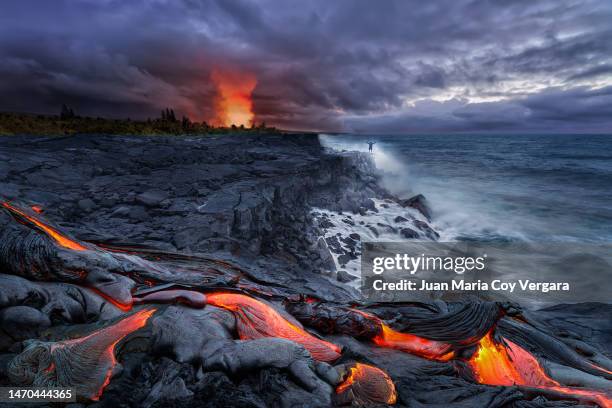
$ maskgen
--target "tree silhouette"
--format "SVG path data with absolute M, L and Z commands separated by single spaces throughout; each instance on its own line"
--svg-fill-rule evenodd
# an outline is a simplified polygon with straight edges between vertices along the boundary
M 75 117 L 74 111 L 70 107 L 65 104 L 62 104 L 62 106 L 60 114 L 60 119 L 64 120 L 67 119 L 71 119 Z

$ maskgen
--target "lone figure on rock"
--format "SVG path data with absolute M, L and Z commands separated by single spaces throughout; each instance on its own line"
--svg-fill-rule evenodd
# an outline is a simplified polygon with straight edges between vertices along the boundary
M 372 152 L 373 150 L 373 145 L 377 142 L 370 142 L 372 141 L 366 143 L 369 145 L 369 152 Z

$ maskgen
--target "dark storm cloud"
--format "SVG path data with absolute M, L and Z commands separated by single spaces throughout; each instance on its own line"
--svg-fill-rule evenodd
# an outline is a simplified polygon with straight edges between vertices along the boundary
M 61 103 L 70 103 L 82 114 L 140 117 L 153 116 L 166 105 L 200 120 L 212 117 L 216 91 L 210 80 L 211 69 L 231 69 L 255 74 L 258 82 L 253 97 L 257 120 L 289 128 L 386 132 L 423 131 L 556 131 L 606 131 L 610 129 L 610 87 L 612 83 L 612 3 L 597 1 L 482 2 L 448 0 L 415 4 L 402 1 L 373 2 L 367 0 L 311 1 L 307 2 L 255 1 L 44 1 L 5 1 L 0 18 L 0 110 L 56 112 Z
M 463 132 L 491 131 L 498 132 L 611 132 L 612 85 L 604 88 L 593 90 L 583 87 L 566 90 L 558 89 L 551 89 L 521 98 L 501 102 L 469 103 L 459 100 L 453 100 L 440 103 L 429 103 L 423 108 L 419 104 L 396 113 L 362 117 L 354 116 L 346 119 L 346 127 L 354 131 L 363 133 L 378 132 L 383 128 L 385 132 L 396 133 L 423 132 L 444 132 L 448 131 Z

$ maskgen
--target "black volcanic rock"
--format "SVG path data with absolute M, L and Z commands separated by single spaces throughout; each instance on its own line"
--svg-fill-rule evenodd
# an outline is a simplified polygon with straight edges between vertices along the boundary
M 434 230 L 432 229 L 430 225 L 423 221 L 419 220 L 413 220 L 413 223 L 415 227 L 421 231 L 428 237 L 433 240 L 437 240 L 439 238 L 439 234 Z
M 349 274 L 348 272 L 344 270 L 341 270 L 337 272 L 337 280 L 345 283 L 353 281 L 357 279 L 358 278 L 354 276 Z
M 375 212 L 374 199 L 395 199 L 377 185 L 378 174 L 369 154 L 326 152 L 321 148 L 315 135 L 274 135 L 164 137 L 82 136 L 59 138 L 24 137 L 0 139 L 0 196 L 5 200 L 42 206 L 48 223 L 87 247 L 83 251 L 68 251 L 17 214 L 0 207 L 0 386 L 9 386 L 8 377 L 27 384 L 79 379 L 79 368 L 94 372 L 107 349 L 94 342 L 96 334 L 132 315 L 153 308 L 147 325 L 115 343 L 116 370 L 98 403 L 81 399 L 82 404 L 100 407 L 226 407 L 328 407 L 334 403 L 335 388 L 346 373 L 341 370 L 356 362 L 375 366 L 388 374 L 397 391 L 397 406 L 444 407 L 567 407 L 576 398 L 519 386 L 501 387 L 477 384 L 465 360 L 475 352 L 475 345 L 486 333 L 509 338 L 546 363 L 545 369 L 557 374 L 580 373 L 571 380 L 580 385 L 596 386 L 610 380 L 610 375 L 591 364 L 590 360 L 610 369 L 610 307 L 593 304 L 567 305 L 523 312 L 516 306 L 476 300 L 370 304 L 345 283 L 353 279 L 345 270 L 335 271 L 334 253 L 341 264 L 356 258 L 359 235 L 324 237 L 311 208 L 330 210 L 329 224 L 350 225 L 350 212 Z M 394 330 L 448 343 L 458 357 L 448 361 L 433 360 L 378 344 L 383 323 Z M 291 334 L 301 324 L 319 346 L 323 341 L 344 347 L 330 363 L 313 359 L 316 350 L 276 336 L 266 322 L 288 322 Z M 271 319 L 252 305 L 239 309 L 205 302 L 215 293 L 225 292 L 259 300 L 280 316 Z M 405 238 L 437 237 L 437 233 L 424 221 L 412 220 L 413 229 L 405 227 L 407 219 L 399 220 Z M 366 224 L 375 235 L 391 226 Z M 87 347 L 78 347 L 77 339 L 88 339 Z M 136 306 L 125 308 L 130 299 Z
M 148 207 L 155 207 L 159 206 L 161 202 L 168 198 L 168 194 L 166 192 L 157 190 L 151 190 L 140 194 L 136 196 L 136 202 L 144 205 Z
M 412 197 L 408 199 L 399 201 L 399 204 L 404 207 L 409 207 L 413 208 L 417 210 L 424 216 L 425 216 L 428 221 L 431 221 L 431 211 L 428 204 L 426 198 L 421 194 Z
M 410 228 L 401 228 L 400 232 L 401 236 L 407 239 L 414 239 L 419 237 L 419 233 L 414 230 Z

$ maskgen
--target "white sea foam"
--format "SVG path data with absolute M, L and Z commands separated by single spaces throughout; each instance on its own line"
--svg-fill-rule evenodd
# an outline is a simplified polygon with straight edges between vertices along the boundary
M 492 213 L 491 206 L 487 204 L 488 197 L 485 192 L 477 196 L 469 193 L 470 189 L 462 189 L 460 185 L 455 185 L 451 190 L 445 180 L 440 180 L 423 173 L 391 151 L 387 150 L 382 143 L 376 143 L 372 152 L 376 167 L 383 173 L 382 186 L 400 198 L 408 198 L 418 194 L 424 194 L 433 213 L 432 227 L 440 234 L 440 241 L 454 241 L 458 239 L 470 238 L 488 240 L 504 239 L 522 241 L 528 240 L 522 229 L 517 228 L 517 223 L 525 221 L 512 219 L 501 209 Z M 339 151 L 367 151 L 368 146 L 363 137 L 352 140 L 344 137 L 322 134 L 319 139 L 324 147 Z M 472 183 L 478 183 L 478 178 L 476 174 Z
M 333 226 L 328 223 L 323 236 L 329 242 L 337 242 L 339 249 L 330 244 L 330 249 L 336 265 L 337 270 L 344 270 L 357 279 L 350 284 L 357 287 L 360 283 L 361 271 L 360 259 L 362 242 L 400 242 L 408 240 L 401 235 L 401 228 L 409 228 L 420 234 L 419 238 L 412 239 L 412 241 L 430 241 L 425 235 L 414 226 L 413 220 L 427 222 L 424 216 L 413 208 L 404 208 L 392 201 L 388 200 L 373 199 L 378 212 L 368 211 L 364 214 L 342 213 L 319 208 L 313 208 L 313 213 L 318 222 L 327 219 Z M 408 221 L 398 222 L 394 221 L 399 216 L 404 217 Z M 347 260 L 347 254 L 353 254 L 356 258 Z M 350 237 L 355 234 L 359 234 L 358 240 Z M 354 243 L 354 247 L 347 243 Z

